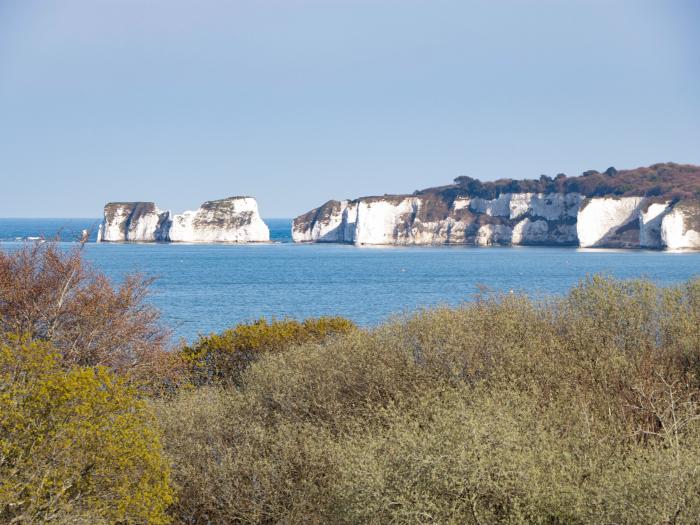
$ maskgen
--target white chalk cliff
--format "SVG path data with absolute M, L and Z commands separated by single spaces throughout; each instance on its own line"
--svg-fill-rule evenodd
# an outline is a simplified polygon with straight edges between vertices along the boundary
M 97 241 L 102 242 L 134 241 L 151 242 L 163 240 L 166 235 L 170 216 L 170 212 L 159 210 L 153 202 L 114 202 L 105 205 L 103 221 L 99 227 Z
M 117 202 L 105 204 L 104 219 L 98 230 L 98 242 L 122 242 L 127 241 L 146 242 L 269 242 L 269 229 L 260 216 L 255 199 L 248 197 L 233 197 L 225 199 L 204 202 L 197 210 L 174 215 L 167 211 L 160 211 L 153 202 Z
M 645 197 L 587 197 L 579 193 L 502 193 L 495 199 L 455 195 L 449 192 L 431 192 L 402 196 L 366 197 L 350 201 L 331 201 L 294 219 L 292 233 L 294 242 L 338 242 L 362 245 L 419 245 L 442 244 L 504 245 L 569 245 L 587 247 L 700 249 L 700 206 L 683 201 L 675 202 Z
M 169 230 L 169 240 L 173 242 L 258 242 L 269 241 L 269 229 L 260 216 L 256 200 L 249 197 L 237 197 L 203 203 L 197 211 L 187 211 L 182 214 L 173 216 Z
M 576 227 L 580 247 L 610 246 L 623 247 L 639 247 L 639 209 L 642 201 L 642 197 L 622 197 L 620 198 L 594 198 L 583 201 L 577 215 L 577 222 Z M 625 231 L 634 232 L 636 228 L 636 240 L 634 234 L 626 236 L 622 235 Z
M 700 249 L 700 203 L 696 202 L 681 202 L 665 213 L 661 222 L 661 239 L 662 245 L 672 249 Z

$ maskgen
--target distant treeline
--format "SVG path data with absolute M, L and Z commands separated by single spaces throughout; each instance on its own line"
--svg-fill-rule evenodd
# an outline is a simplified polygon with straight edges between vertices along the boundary
M 590 197 L 613 196 L 637 196 L 656 197 L 667 200 L 679 200 L 693 198 L 700 198 L 700 166 L 671 163 L 660 163 L 651 166 L 628 170 L 618 170 L 611 166 L 602 173 L 594 170 L 587 171 L 579 176 L 568 176 L 562 173 L 555 176 L 541 175 L 539 179 L 529 179 L 517 180 L 508 178 L 484 182 L 468 176 L 456 177 L 454 185 L 418 190 L 416 194 L 448 193 L 482 198 L 493 199 L 504 193 L 564 193 L 575 192 Z

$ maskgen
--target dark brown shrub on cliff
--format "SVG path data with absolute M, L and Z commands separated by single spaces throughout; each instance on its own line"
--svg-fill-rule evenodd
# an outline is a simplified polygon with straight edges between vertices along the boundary
M 543 176 L 536 180 L 532 179 L 517 180 L 505 179 L 484 182 L 467 176 L 462 176 L 455 179 L 455 186 L 427 189 L 417 193 L 423 194 L 439 191 L 443 191 L 453 188 L 466 195 L 492 199 L 503 193 L 523 192 L 546 193 L 577 192 L 589 197 L 610 196 L 639 196 L 662 197 L 668 200 L 676 200 L 700 197 L 700 166 L 672 163 L 661 163 L 650 166 L 627 170 L 617 170 L 612 166 L 602 173 L 594 170 L 585 171 L 581 176 L 569 177 L 561 173 L 554 178 Z

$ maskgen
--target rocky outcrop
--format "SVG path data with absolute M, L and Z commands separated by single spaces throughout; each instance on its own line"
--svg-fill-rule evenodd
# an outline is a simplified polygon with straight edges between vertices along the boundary
M 260 216 L 255 199 L 248 197 L 233 197 L 225 199 L 205 202 L 196 210 L 173 215 L 168 211 L 160 211 L 153 202 L 124 202 L 108 203 L 104 209 L 104 219 L 98 230 L 98 242 L 122 242 L 127 241 L 146 242 L 269 242 L 269 229 Z
M 367 197 L 351 201 L 331 201 L 295 219 L 292 231 L 294 242 L 341 242 L 362 245 L 419 245 L 442 244 L 505 245 L 576 245 L 585 247 L 700 249 L 700 208 L 685 201 L 675 202 L 643 197 L 586 197 L 580 193 L 503 193 L 492 199 L 460 195 L 450 190 L 402 196 Z
M 163 240 L 167 234 L 170 212 L 159 210 L 153 202 L 113 202 L 104 206 L 104 219 L 98 230 L 98 242 L 108 242 L 131 241 L 151 242 Z
M 676 250 L 685 249 L 700 249 L 700 202 L 696 201 L 682 201 L 664 214 L 660 227 L 662 244 L 667 248 Z
M 329 201 L 322 206 L 311 211 L 299 217 L 293 222 L 292 231 L 293 239 L 297 242 L 354 242 L 355 228 L 357 213 L 357 202 L 344 200 L 346 201 Z
M 652 202 L 642 207 L 639 211 L 640 247 L 645 248 L 662 248 L 666 246 L 661 233 L 662 222 L 664 218 L 672 208 L 669 201 L 663 202 Z
M 504 244 L 576 244 L 576 215 L 581 199 L 579 195 L 503 194 L 495 199 L 471 198 L 440 199 L 433 196 L 392 196 L 363 198 L 352 201 L 331 201 L 293 221 L 293 239 L 297 242 L 340 242 L 371 245 L 393 244 L 410 245 L 437 244 L 472 244 L 481 245 Z
M 544 175 L 536 179 L 520 179 L 503 178 L 493 181 L 483 181 L 467 176 L 456 177 L 453 184 L 416 191 L 411 195 L 386 195 L 382 197 L 365 197 L 350 201 L 331 201 L 295 219 L 293 225 L 293 239 L 298 242 L 341 242 L 359 244 L 472 244 L 476 245 L 509 244 L 573 245 L 587 247 L 700 249 L 700 166 L 667 162 L 622 171 L 611 167 L 602 172 L 590 170 L 572 178 L 560 173 L 554 178 Z
M 608 247 L 627 248 L 640 246 L 640 233 L 639 222 L 640 205 L 643 199 L 639 197 L 624 197 L 620 198 L 592 198 L 584 201 L 578 212 L 576 228 L 580 247 Z
M 169 231 L 169 240 L 173 242 L 260 242 L 269 241 L 269 229 L 260 216 L 256 200 L 249 197 L 235 197 L 226 199 L 204 202 L 197 211 L 187 211 L 182 214 L 173 216 Z

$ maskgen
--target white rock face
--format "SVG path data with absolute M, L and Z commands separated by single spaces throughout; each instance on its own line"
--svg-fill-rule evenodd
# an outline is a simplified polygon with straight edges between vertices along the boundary
M 260 216 L 256 200 L 249 197 L 235 197 L 214 201 L 205 202 L 197 211 L 187 211 L 172 217 L 168 237 L 171 242 L 262 242 L 269 241 L 269 229 Z
M 295 242 L 353 242 L 345 239 L 354 237 L 354 220 L 351 221 L 349 215 L 354 214 L 355 219 L 357 213 L 355 204 L 347 200 L 342 201 L 330 201 L 318 208 L 311 227 L 307 228 L 298 227 L 294 224 L 292 230 L 292 237 Z
M 341 242 L 370 245 L 474 244 L 481 245 L 504 244 L 577 244 L 575 221 L 582 198 L 577 194 L 523 194 L 503 194 L 495 199 L 457 197 L 449 200 L 435 195 L 394 196 L 361 198 L 354 201 L 332 201 L 295 219 L 291 230 L 295 242 Z
M 401 244 L 430 243 L 428 238 L 416 240 L 417 231 L 412 231 L 412 218 L 418 210 L 421 204 L 419 200 L 409 197 L 397 201 L 389 200 L 359 200 L 354 239 L 355 244 L 381 245 L 388 244 Z
M 127 234 L 127 240 L 133 241 L 150 242 L 164 240 L 167 234 L 167 225 L 170 214 L 168 211 L 162 212 L 156 208 L 155 212 L 145 214 L 139 217 L 133 218 L 129 223 Z
M 664 244 L 661 233 L 661 227 L 663 219 L 670 209 L 670 202 L 652 203 L 640 209 L 638 218 L 640 229 L 640 247 L 645 248 L 662 248 Z
M 169 221 L 169 212 L 160 210 L 151 202 L 122 202 L 107 204 L 104 209 L 104 219 L 98 231 L 98 240 L 105 242 L 120 242 L 124 241 L 151 242 L 163 240 L 167 232 L 167 225 Z
M 343 212 L 341 221 L 342 225 L 342 242 L 354 242 L 356 234 L 358 211 L 358 203 L 354 201 L 345 201 L 348 202 Z
M 700 249 L 700 203 L 688 203 L 680 202 L 671 210 L 664 215 L 661 222 L 661 237 L 663 245 L 672 250 L 693 249 Z
M 513 194 L 508 193 L 500 195 L 497 199 L 491 199 L 475 198 L 471 199 L 470 210 L 476 213 L 485 214 L 489 216 L 497 216 L 506 217 L 510 216 L 510 202 Z
M 587 198 L 577 193 L 562 194 L 506 193 L 495 199 L 476 198 L 437 193 L 362 198 L 352 201 L 332 201 L 295 219 L 293 225 L 293 239 L 297 242 L 340 242 L 370 245 L 472 244 L 478 246 L 518 244 L 523 245 L 577 245 L 585 247 L 700 249 L 700 203 L 682 201 L 678 203 L 658 202 L 642 197 L 613 197 Z
M 464 210 L 465 209 L 470 209 L 472 198 L 458 197 L 453 201 L 452 207 L 454 211 Z
M 610 246 L 612 240 L 620 234 L 620 229 L 626 226 L 638 226 L 639 208 L 644 198 L 640 197 L 609 198 L 592 198 L 585 200 L 577 216 L 577 233 L 579 241 L 581 247 L 597 247 Z M 639 237 L 637 233 L 636 246 L 639 246 Z M 620 241 L 621 246 L 624 241 Z
M 188 211 L 172 217 L 169 211 L 161 211 L 152 203 L 137 202 L 129 203 L 109 203 L 104 207 L 104 220 L 98 231 L 98 242 L 111 242 L 128 241 L 151 242 L 158 241 L 171 242 L 262 242 L 269 241 L 269 229 L 260 217 L 255 199 L 248 197 L 234 197 L 226 199 L 205 202 L 197 211 Z
M 128 222 L 131 211 L 131 207 L 125 204 L 123 205 L 106 205 L 105 210 L 104 219 L 99 228 L 99 240 L 107 242 L 126 241 L 127 239 Z M 114 211 L 108 216 L 107 207 L 112 207 Z
M 535 220 L 534 221 L 527 218 L 516 224 L 512 231 L 511 239 L 511 243 L 517 245 L 526 243 L 533 244 L 546 244 L 549 239 L 549 225 L 547 221 L 543 219 Z
M 475 243 L 478 246 L 503 245 L 511 244 L 513 235 L 513 230 L 509 226 L 498 224 L 487 224 L 480 227 L 477 232 Z
M 563 194 L 559 193 L 547 194 L 523 193 L 511 194 L 509 206 L 510 214 L 510 219 L 517 219 L 522 217 L 527 214 L 534 217 L 539 217 L 548 221 L 558 221 L 576 218 L 580 207 L 583 200 L 583 196 L 577 193 L 573 193 Z

